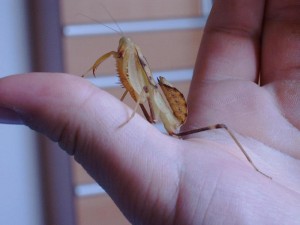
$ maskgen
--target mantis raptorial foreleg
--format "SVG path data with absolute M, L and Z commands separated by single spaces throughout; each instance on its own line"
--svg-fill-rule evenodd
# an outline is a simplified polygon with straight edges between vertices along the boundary
M 114 51 L 110 51 L 112 52 L 109 52 L 98 58 L 95 62 L 87 71 L 87 72 L 82 75 L 83 78 L 87 73 L 90 73 L 88 72 L 92 71 L 94 76 L 95 76 L 95 72 L 97 68 L 98 68 L 100 64 L 108 58 L 113 55 L 115 58 L 118 57 L 118 53 Z

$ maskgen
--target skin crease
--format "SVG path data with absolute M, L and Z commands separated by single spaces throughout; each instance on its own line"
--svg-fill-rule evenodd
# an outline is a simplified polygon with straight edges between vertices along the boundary
M 142 118 L 137 115 L 125 126 L 118 130 L 118 126 L 127 119 L 131 112 L 123 103 L 79 77 L 65 74 L 41 73 L 14 75 L 0 80 L 0 118 L 2 123 L 17 123 L 24 124 L 58 142 L 69 153 L 75 153 L 75 158 L 109 194 L 132 224 L 300 224 L 300 210 L 300 87 L 300 6 L 298 0 L 221 0 L 216 0 L 205 30 L 195 67 L 195 72 L 188 99 L 189 107 L 188 121 L 183 130 L 219 123 L 225 123 L 232 129 L 259 169 L 270 176 L 272 180 L 265 177 L 254 170 L 224 130 L 214 130 L 192 135 L 183 140 L 170 137 L 160 133 Z M 257 85 L 258 75 L 261 75 L 261 86 Z

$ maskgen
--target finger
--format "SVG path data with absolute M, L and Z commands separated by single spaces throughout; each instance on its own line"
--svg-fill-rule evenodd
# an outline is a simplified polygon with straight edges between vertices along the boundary
M 214 4 L 205 29 L 195 66 L 194 76 L 191 84 L 188 98 L 189 112 L 189 116 L 184 129 L 190 129 L 196 127 L 206 126 L 222 122 L 230 126 L 234 125 L 226 117 L 229 113 L 224 112 L 231 112 L 235 110 L 240 111 L 237 104 L 231 99 L 239 99 L 239 91 L 234 91 L 238 84 L 238 90 L 243 90 L 240 83 L 232 83 L 236 81 L 256 81 L 258 77 L 260 54 L 260 42 L 265 1 L 259 0 L 217 0 Z M 231 84 L 226 83 L 228 80 Z M 225 107 L 229 108 L 229 111 Z
M 254 81 L 257 78 L 259 66 L 259 51 L 264 7 L 265 1 L 259 0 L 219 0 L 214 3 L 211 13 L 207 22 L 196 62 L 195 73 L 195 78 L 192 87 L 196 87 L 197 83 L 204 80 L 208 81 L 211 80 L 215 81 L 233 79 Z
M 8 77 L 0 80 L 0 106 L 6 110 L 5 118 L 17 115 L 24 123 L 32 128 L 45 134 L 53 140 L 58 142 L 68 153 L 75 153 L 75 158 L 113 198 L 121 208 L 126 209 L 133 214 L 134 210 L 127 206 L 133 203 L 137 208 L 135 213 L 139 214 L 138 210 L 149 211 L 143 207 L 152 205 L 157 201 L 157 197 L 164 193 L 165 200 L 170 204 L 174 204 L 172 199 L 177 186 L 172 183 L 175 179 L 177 168 L 178 163 L 172 143 L 173 139 L 165 137 L 142 118 L 137 115 L 125 126 L 117 128 L 127 119 L 131 112 L 125 105 L 105 92 L 93 86 L 82 78 L 61 74 L 27 74 Z M 165 194 L 166 189 L 159 188 L 163 186 L 169 188 Z M 143 201 L 147 196 L 147 205 Z M 163 176 L 164 172 L 169 176 Z M 14 112 L 10 115 L 9 110 Z M 124 196 L 119 193 L 126 193 Z M 169 146 L 172 151 L 168 151 Z
M 263 41 L 262 62 L 263 60 L 262 69 L 262 83 L 265 84 L 277 80 L 287 79 L 296 80 L 300 80 L 300 9 L 299 0 L 289 0 L 285 1 L 277 0 L 273 0 L 268 2 L 266 8 L 266 13 L 264 27 Z
M 13 124 L 22 124 L 23 122 L 19 115 L 14 111 L 4 108 L 0 108 L 0 123 Z

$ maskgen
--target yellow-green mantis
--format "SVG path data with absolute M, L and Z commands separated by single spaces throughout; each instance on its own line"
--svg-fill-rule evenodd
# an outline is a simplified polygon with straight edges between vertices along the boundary
M 94 76 L 96 70 L 102 62 L 111 56 L 115 57 L 117 70 L 120 80 L 125 89 L 125 92 L 121 98 L 122 101 L 128 92 L 136 103 L 136 106 L 132 114 L 124 124 L 130 121 L 134 116 L 137 110 L 137 107 L 140 106 L 147 120 L 151 123 L 156 123 L 160 119 L 169 135 L 180 137 L 185 135 L 208 130 L 220 128 L 224 128 L 234 141 L 256 171 L 270 178 L 270 177 L 263 173 L 258 169 L 242 146 L 230 130 L 223 124 L 217 124 L 215 125 L 183 132 L 177 132 L 180 126 L 185 123 L 188 113 L 186 100 L 181 92 L 171 84 L 163 77 L 158 77 L 158 83 L 163 93 L 160 92 L 157 84 L 154 79 L 148 63 L 146 59 L 143 55 L 139 47 L 129 38 L 125 37 L 121 37 L 117 51 L 111 51 L 98 58 L 87 72 L 93 71 Z M 144 105 L 147 102 L 149 106 L 149 113 Z

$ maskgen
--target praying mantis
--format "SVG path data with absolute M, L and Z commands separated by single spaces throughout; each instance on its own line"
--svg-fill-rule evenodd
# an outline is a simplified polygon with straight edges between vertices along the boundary
M 187 118 L 188 114 L 187 104 L 183 94 L 163 77 L 158 77 L 158 86 L 155 81 L 146 58 L 143 55 L 140 48 L 129 38 L 122 36 L 119 41 L 118 51 L 111 51 L 98 58 L 95 62 L 82 77 L 83 77 L 91 71 L 95 77 L 95 72 L 100 65 L 102 63 L 111 56 L 115 58 L 117 71 L 121 82 L 125 89 L 125 91 L 121 98 L 121 102 L 128 93 L 136 103 L 136 105 L 130 117 L 120 127 L 129 122 L 134 116 L 137 110 L 138 106 L 140 106 L 145 117 L 150 123 L 156 123 L 160 119 L 169 135 L 180 137 L 191 134 L 204 131 L 221 128 L 225 129 L 230 136 L 242 152 L 248 161 L 256 171 L 271 179 L 271 177 L 260 171 L 232 132 L 228 128 L 225 124 L 218 124 L 201 128 L 183 132 L 178 132 L 179 127 L 184 124 Z M 148 103 L 149 113 L 144 105 L 144 104 Z M 162 91 L 162 94 L 159 90 L 159 86 Z

